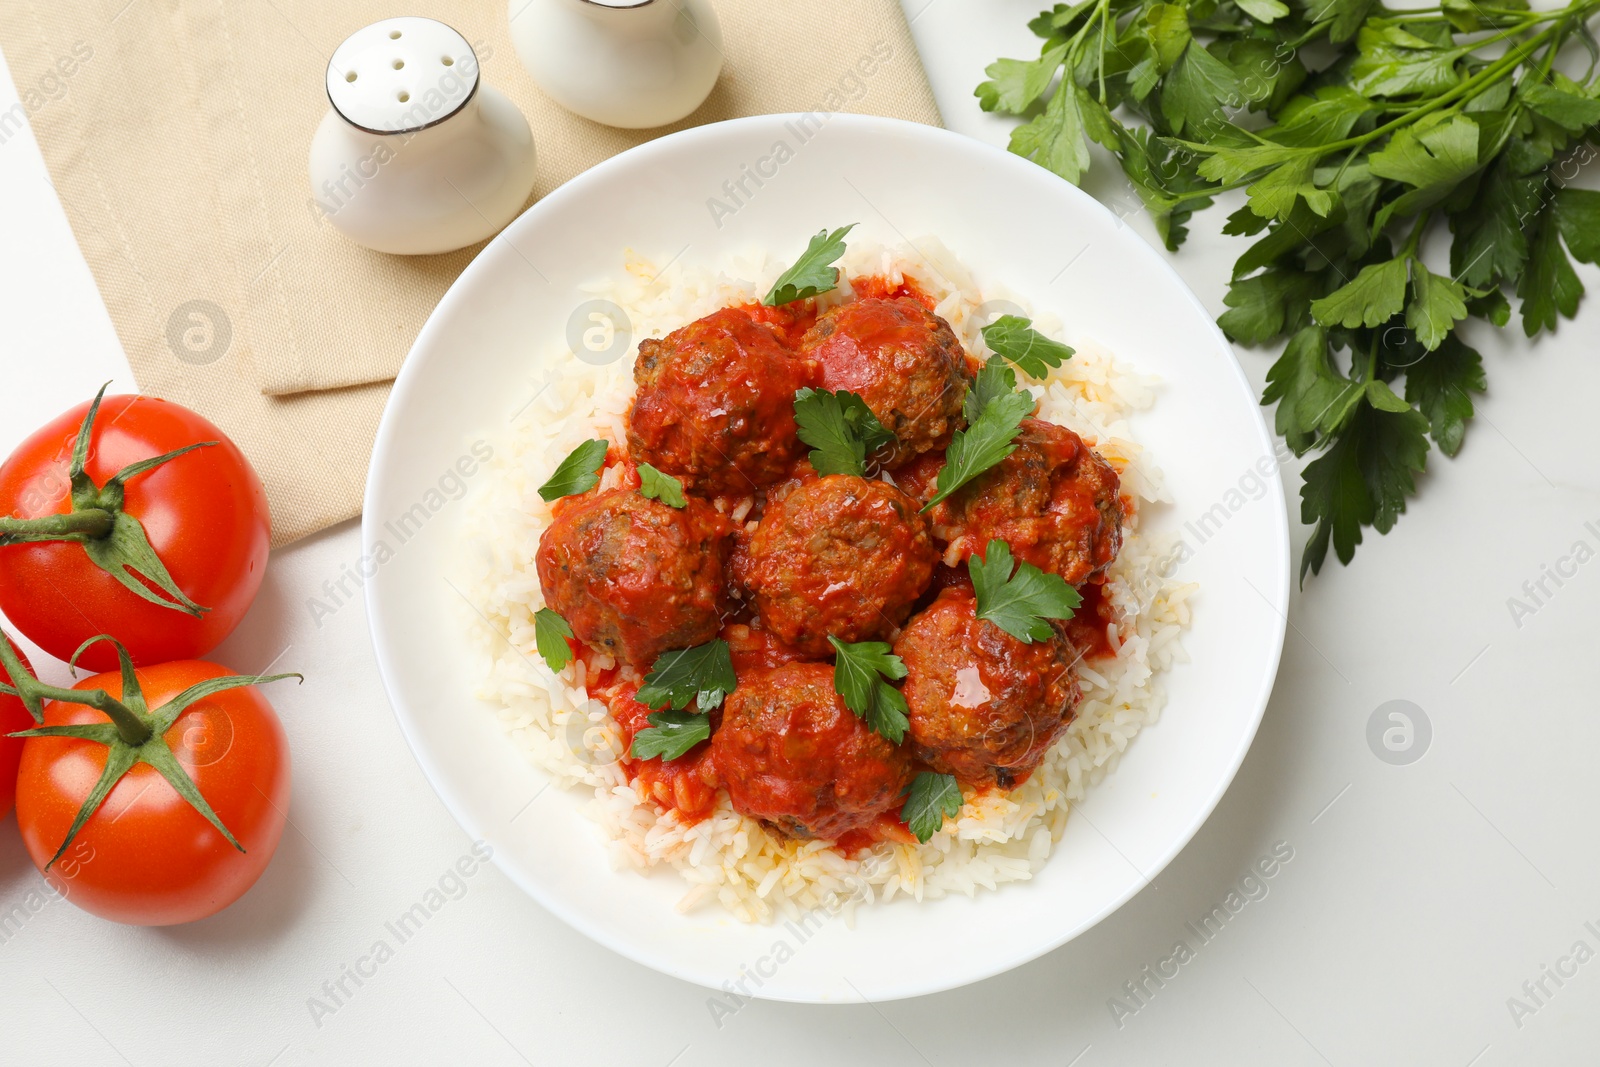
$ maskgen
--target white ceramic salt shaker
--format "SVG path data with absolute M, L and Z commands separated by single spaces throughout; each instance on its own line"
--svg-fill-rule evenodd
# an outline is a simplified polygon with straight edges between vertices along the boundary
M 562 107 L 596 122 L 622 128 L 647 128 L 669 124 L 692 113 L 709 95 L 719 74 L 723 57 L 720 26 L 709 0 L 508 0 L 512 44 L 536 84 Z
M 314 202 L 321 215 L 350 239 L 381 252 L 410 255 L 448 252 L 484 240 L 508 224 L 525 204 L 535 178 L 535 147 L 527 120 L 507 97 L 482 82 L 477 55 L 462 34 L 438 21 L 420 17 L 397 17 L 375 23 L 355 32 L 336 49 L 326 70 L 327 93 L 331 106 L 311 140 L 310 176 Z

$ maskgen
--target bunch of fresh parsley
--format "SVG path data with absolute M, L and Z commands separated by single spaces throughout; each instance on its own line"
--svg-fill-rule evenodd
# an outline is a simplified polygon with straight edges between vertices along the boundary
M 1036 60 L 1000 59 L 975 91 L 984 109 L 1022 116 L 1009 147 L 1076 184 L 1089 164 L 1089 139 L 1114 153 L 1170 250 L 1182 244 L 1190 217 L 1223 191 L 1243 187 L 1249 203 L 1229 217 L 1223 232 L 1257 238 L 1237 261 L 1221 325 L 1233 340 L 1250 345 L 1284 342 L 1262 401 L 1276 404 L 1276 427 L 1296 454 L 1318 453 L 1303 472 L 1302 518 L 1315 527 L 1302 559 L 1301 578 L 1322 568 L 1329 546 L 1348 564 L 1367 526 L 1386 534 L 1404 510 L 1432 445 L 1454 456 L 1486 382 L 1481 356 L 1462 340 L 1461 325 L 1472 316 L 1506 326 L 1515 294 L 1524 331 L 1530 338 L 1574 315 L 1583 289 L 1568 257 L 1600 263 L 1600 194 L 1566 186 L 1594 153 L 1600 114 L 1600 51 L 1589 24 L 1600 11 L 1600 0 L 1574 0 L 1558 10 L 1531 12 L 1525 0 L 1443 0 L 1442 6 L 1401 12 L 1369 0 L 1084 0 L 1056 6 L 1029 23 L 1044 43 Z M 1564 73 L 1556 58 L 1570 41 L 1588 55 L 1587 71 Z M 1449 229 L 1449 261 L 1424 262 L 1429 236 Z

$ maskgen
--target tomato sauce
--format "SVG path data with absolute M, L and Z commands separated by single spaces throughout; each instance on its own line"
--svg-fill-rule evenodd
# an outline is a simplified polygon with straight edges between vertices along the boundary
M 894 811 L 879 814 L 871 825 L 864 828 L 847 831 L 835 841 L 835 847 L 848 858 L 856 858 L 858 854 L 884 842 L 907 844 L 916 844 L 917 840 L 899 816 L 897 807 Z
M 763 323 L 774 329 L 788 346 L 795 347 L 803 336 L 815 323 L 818 316 L 816 299 L 806 299 L 775 307 L 756 302 L 738 306 L 755 321 Z M 849 279 L 855 299 L 871 298 L 890 299 L 901 297 L 911 297 L 930 310 L 934 309 L 936 302 L 909 277 L 896 284 L 891 284 L 884 275 L 868 275 Z
M 899 284 L 891 284 L 886 277 L 878 275 L 850 278 L 850 284 L 856 299 L 874 298 L 879 299 L 893 299 L 901 297 L 909 297 L 916 300 L 929 310 L 933 311 L 937 302 L 919 287 L 913 279 L 904 276 Z
M 756 302 L 739 306 L 755 321 L 766 324 L 779 334 L 786 346 L 793 348 L 797 346 L 801 338 L 815 323 L 818 313 L 815 299 L 807 299 L 773 307 Z
M 964 590 L 968 595 L 974 594 L 970 573 L 964 564 L 956 567 L 950 567 L 940 563 L 935 568 L 932 579 L 924 596 L 930 602 L 946 589 L 953 588 Z
M 575 658 L 581 661 L 584 667 L 584 687 L 589 693 L 597 695 L 617 683 L 622 667 L 615 658 L 607 654 L 593 649 L 574 638 L 566 638 L 567 643 Z
M 1110 643 L 1107 627 L 1120 624 L 1115 609 L 1106 596 L 1103 583 L 1089 582 L 1078 588 L 1083 600 L 1067 624 L 1068 634 L 1074 644 L 1081 652 L 1084 659 L 1107 658 L 1116 654 Z
M 676 811 L 684 823 L 693 824 L 709 816 L 715 808 L 717 793 L 720 783 L 712 760 L 710 742 L 702 742 L 680 757 L 670 760 L 654 757 L 640 761 L 629 755 L 634 736 L 649 726 L 648 719 L 651 709 L 634 699 L 637 686 L 619 686 L 609 697 L 608 704 L 622 731 L 624 754 L 621 761 L 628 776 L 660 807 Z
M 719 637 L 728 643 L 736 676 L 755 670 L 772 668 L 807 658 L 800 650 L 788 646 L 768 631 L 754 628 L 743 622 L 731 622 L 720 631 Z

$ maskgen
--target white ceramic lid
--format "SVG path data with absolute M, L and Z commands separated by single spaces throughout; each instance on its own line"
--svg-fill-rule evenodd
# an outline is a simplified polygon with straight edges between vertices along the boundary
M 332 54 L 326 76 L 328 98 L 336 111 L 355 126 L 377 133 L 400 133 L 432 126 L 460 110 L 476 91 L 480 68 L 475 53 L 463 35 L 443 23 L 424 17 L 397 17 L 376 22 L 353 33 Z

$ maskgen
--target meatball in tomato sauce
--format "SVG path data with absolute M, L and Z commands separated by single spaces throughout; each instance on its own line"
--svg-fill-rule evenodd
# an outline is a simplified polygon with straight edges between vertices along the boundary
M 564 617 L 579 640 L 640 669 L 648 669 L 660 652 L 703 644 L 715 636 L 727 607 L 725 567 L 731 544 L 731 527 L 710 505 L 693 498 L 681 509 L 644 497 L 630 489 L 618 489 L 591 496 L 571 498 L 558 507 L 556 517 L 541 537 L 536 562 L 545 603 Z
M 910 296 L 889 299 L 864 298 L 827 310 L 800 341 L 800 353 L 817 361 L 824 389 L 857 393 L 895 439 L 882 461 L 891 470 L 921 453 L 947 446 L 953 433 L 960 428 L 963 403 L 973 379 L 964 350 L 948 323 Z
M 680 478 L 686 488 L 708 495 L 723 493 L 744 495 L 781 479 L 804 450 L 798 439 L 793 407 L 795 391 L 814 383 L 815 365 L 787 351 L 776 332 L 737 308 L 724 308 L 671 333 L 665 339 L 641 341 L 634 371 L 637 393 L 628 415 L 627 437 L 630 457 Z
M 909 758 L 900 748 L 869 729 L 863 721 L 848 710 L 834 688 L 832 667 L 824 663 L 798 662 L 741 676 L 737 690 L 726 698 L 722 720 L 712 739 L 712 757 L 735 811 L 765 821 L 793 837 L 835 840 L 849 831 L 867 829 L 879 815 L 896 807 L 913 774 Z
M 980 555 L 991 538 L 1009 543 L 1015 557 L 1079 585 L 1101 575 L 1121 549 L 1123 513 L 1118 472 L 1073 431 L 1057 424 L 1031 418 L 1023 420 L 1013 453 L 935 507 L 931 513 L 935 529 L 946 540 L 960 544 L 960 556 Z M 934 479 L 942 462 L 924 461 L 900 481 L 913 493 L 926 500 L 934 494 Z
M 735 574 L 751 592 L 763 627 L 784 643 L 812 656 L 831 655 L 830 635 L 846 642 L 884 638 L 903 622 L 931 579 L 937 555 L 926 518 L 918 513 L 916 502 L 895 486 L 850 475 L 831 475 L 786 485 L 768 501 L 763 517 L 735 562 Z
M 1063 632 L 1055 628 L 1050 639 L 1027 644 L 975 615 L 975 601 L 969 589 L 950 587 L 907 624 L 893 648 L 908 669 L 902 692 L 908 707 L 910 745 L 914 754 L 934 769 L 975 785 L 1012 789 L 1028 777 L 1071 723 L 1081 696 L 1075 673 L 1077 652 Z

